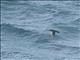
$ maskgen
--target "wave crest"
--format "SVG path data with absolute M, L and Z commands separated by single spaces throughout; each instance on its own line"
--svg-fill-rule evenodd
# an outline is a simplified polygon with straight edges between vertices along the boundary
M 33 34 L 34 33 L 36 32 L 34 32 L 29 30 L 25 30 L 21 28 L 15 27 L 16 26 L 9 24 L 4 24 L 6 23 L 2 24 L 1 25 L 1 31 L 4 32 L 10 33 L 14 33 L 21 36 L 29 36 Z

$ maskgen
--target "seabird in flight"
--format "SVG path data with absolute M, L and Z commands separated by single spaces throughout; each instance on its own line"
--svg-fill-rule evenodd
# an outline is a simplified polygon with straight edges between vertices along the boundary
M 51 29 L 49 29 L 51 35 L 54 36 L 55 36 L 55 33 L 61 33 L 59 31 Z

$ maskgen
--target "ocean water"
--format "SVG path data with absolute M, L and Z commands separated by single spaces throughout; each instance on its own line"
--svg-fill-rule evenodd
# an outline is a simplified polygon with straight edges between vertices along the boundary
M 1 25 L 0 23 L 1 29 L 1 60 L 80 60 L 80 1 L 1 1 Z M 54 29 L 59 31 L 61 33 L 57 33 L 54 37 L 49 36 L 49 29 Z

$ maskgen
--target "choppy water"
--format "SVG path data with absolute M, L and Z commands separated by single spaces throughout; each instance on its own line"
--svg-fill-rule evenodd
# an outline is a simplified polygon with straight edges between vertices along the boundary
M 80 60 L 80 1 L 1 1 L 1 34 L 1 59 L 4 60 Z M 61 32 L 60 33 L 56 35 L 53 39 L 50 38 L 48 32 L 49 32 L 48 30 L 52 28 L 52 29 L 56 29 Z

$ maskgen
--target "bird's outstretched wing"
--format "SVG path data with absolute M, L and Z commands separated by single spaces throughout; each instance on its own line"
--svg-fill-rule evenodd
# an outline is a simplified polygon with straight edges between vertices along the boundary
M 60 32 L 56 30 L 50 29 L 49 31 L 60 33 Z

